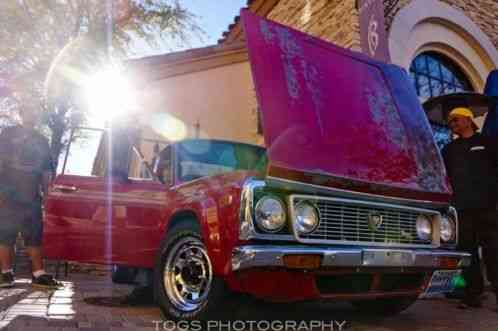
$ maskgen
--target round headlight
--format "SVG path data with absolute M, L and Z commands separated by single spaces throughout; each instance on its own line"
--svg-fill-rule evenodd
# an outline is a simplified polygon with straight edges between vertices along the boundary
M 416 228 L 419 239 L 424 240 L 430 240 L 432 236 L 432 227 L 431 222 L 427 216 L 423 215 L 419 215 L 417 218 L 416 223 Z
M 318 227 L 319 223 L 319 218 L 318 213 L 315 207 L 309 203 L 305 202 L 301 202 L 295 206 L 295 223 L 298 231 L 303 234 L 308 234 L 314 231 Z
M 455 223 L 449 218 L 448 217 L 443 215 L 441 218 L 441 225 L 440 232 L 441 240 L 445 242 L 449 242 L 454 240 L 455 239 L 456 231 Z
M 261 230 L 272 233 L 280 231 L 284 227 L 286 218 L 286 214 L 285 209 L 283 202 L 279 199 L 275 197 L 269 196 L 265 196 L 258 201 L 255 208 L 255 219 L 258 226 Z

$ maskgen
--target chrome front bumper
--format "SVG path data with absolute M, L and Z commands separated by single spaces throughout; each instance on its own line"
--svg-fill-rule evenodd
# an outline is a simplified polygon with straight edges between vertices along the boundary
M 458 252 L 441 250 L 382 249 L 368 248 L 329 248 L 302 246 L 285 246 L 249 245 L 235 248 L 232 255 L 232 270 L 234 271 L 260 267 L 285 267 L 284 260 L 284 256 L 289 255 L 321 255 L 321 267 L 397 267 L 439 268 L 441 259 L 446 258 L 458 258 L 459 262 L 458 267 L 465 267 L 470 265 L 470 254 Z

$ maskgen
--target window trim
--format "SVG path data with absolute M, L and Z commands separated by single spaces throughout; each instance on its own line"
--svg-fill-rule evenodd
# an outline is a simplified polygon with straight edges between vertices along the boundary
M 67 163 L 68 159 L 75 136 L 75 132 L 78 131 L 88 130 L 89 131 L 99 132 L 103 135 L 101 137 L 106 134 L 109 130 L 105 128 L 101 128 L 87 127 L 81 126 L 83 127 L 76 127 L 71 129 L 70 134 L 70 138 L 65 152 L 63 165 L 61 170 L 60 175 L 85 177 L 92 178 L 105 178 L 106 175 L 102 176 L 88 175 L 75 175 L 66 173 Z M 157 182 L 158 183 L 163 184 L 156 175 L 153 170 L 150 164 L 146 160 L 143 154 L 140 150 L 141 149 L 134 144 L 130 146 L 132 147 L 130 152 L 136 154 L 141 162 L 145 165 L 152 176 L 152 178 L 138 178 L 129 176 L 131 158 L 129 155 L 127 162 L 128 175 L 127 177 L 128 179 L 137 180 Z M 144 138 L 140 138 L 141 141 L 161 142 L 166 144 L 168 143 L 164 141 L 154 140 Z M 106 168 L 108 166 L 106 163 Z
M 105 134 L 105 129 L 94 128 L 90 127 L 75 127 L 77 128 L 72 128 L 71 131 L 68 145 L 67 145 L 63 166 L 61 170 L 60 175 L 72 175 L 70 174 L 66 174 L 66 168 L 69 155 L 74 139 L 74 135 L 76 130 L 85 130 L 101 132 L 101 133 Z M 84 177 L 88 177 L 101 178 L 104 176 L 100 176 L 88 175 L 89 176 L 82 176 Z
M 170 158 L 169 172 L 169 176 L 171 179 L 170 183 L 166 183 L 160 180 L 156 173 L 155 174 L 154 167 L 156 165 L 152 165 L 152 168 L 154 176 L 157 180 L 157 181 L 163 185 L 166 185 L 167 187 L 171 187 L 175 185 L 176 181 L 174 177 L 174 170 L 173 172 L 174 164 L 174 155 L 173 150 L 176 145 L 177 144 L 167 144 L 160 152 L 164 151 L 164 150 L 169 148 Z
M 426 51 L 417 55 L 412 61 L 409 68 L 409 73 L 418 97 L 430 99 L 442 95 L 467 91 L 471 92 L 475 91 L 473 86 L 470 80 L 460 66 L 450 58 L 443 54 L 433 51 Z M 428 95 L 422 95 L 420 90 L 424 87 L 419 84 L 419 80 L 423 78 L 427 80 Z M 430 66 L 430 61 L 437 61 L 437 76 L 433 72 L 429 70 Z M 433 82 L 437 82 L 441 85 L 439 94 L 434 93 Z M 444 77 L 443 68 L 447 69 L 451 74 L 451 82 Z M 455 90 L 447 94 L 445 91 L 448 86 Z M 421 69 L 416 65 L 423 61 L 423 68 Z
M 131 160 L 132 159 L 128 160 L 128 179 L 157 182 L 161 183 L 162 182 L 158 179 L 151 166 L 146 160 L 143 154 L 140 150 L 136 145 L 132 145 L 132 151 L 138 158 L 140 163 L 144 165 L 151 175 L 151 178 L 133 177 L 129 175 L 130 171 Z

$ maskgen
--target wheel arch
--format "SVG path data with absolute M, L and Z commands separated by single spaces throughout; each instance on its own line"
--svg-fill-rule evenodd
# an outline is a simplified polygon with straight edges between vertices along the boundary
M 199 217 L 193 210 L 185 209 L 184 210 L 180 210 L 171 215 L 166 225 L 165 232 L 166 235 L 172 228 L 179 224 L 188 220 L 189 221 L 195 222 L 195 224 L 200 227 L 198 228 L 202 231 L 201 227 L 201 223 Z
M 223 253 L 221 235 L 221 230 L 217 214 L 217 206 L 214 200 L 208 200 L 198 208 L 200 209 L 184 208 L 174 211 L 165 224 L 163 240 L 167 238 L 171 230 L 177 225 L 187 221 L 191 222 L 197 226 L 202 240 L 206 246 L 213 265 L 214 274 L 220 275 L 225 273 L 226 260 L 227 258 Z M 212 222 L 213 218 L 216 222 Z
M 212 283 L 208 301 L 206 301 L 191 311 L 183 309 L 174 298 L 167 294 L 172 287 L 164 283 L 168 281 L 166 278 L 165 266 L 168 262 L 170 252 L 176 252 L 178 245 L 183 245 L 182 240 L 189 236 L 193 236 L 202 241 L 202 220 L 196 212 L 192 210 L 185 209 L 174 212 L 168 220 L 165 228 L 163 241 L 156 260 L 154 276 L 154 296 L 164 315 L 175 320 L 202 320 L 214 313 L 216 313 L 219 306 L 219 302 L 226 296 L 225 282 L 219 278 L 214 278 L 214 270 L 212 270 Z M 184 226 L 177 227 L 179 224 Z

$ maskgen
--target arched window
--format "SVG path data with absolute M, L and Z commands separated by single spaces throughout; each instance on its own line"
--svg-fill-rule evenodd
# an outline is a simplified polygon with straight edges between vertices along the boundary
M 427 99 L 441 95 L 473 90 L 472 86 L 462 70 L 452 60 L 441 54 L 434 52 L 424 52 L 416 57 L 413 61 L 410 68 L 410 77 L 422 102 L 426 101 Z
M 410 68 L 410 77 L 422 102 L 437 96 L 454 93 L 468 91 L 475 91 L 465 75 L 455 62 L 443 55 L 435 52 L 424 52 L 416 57 L 413 61 Z M 435 123 L 431 123 L 431 125 L 437 145 L 441 149 L 452 140 L 451 130 L 445 125 Z

